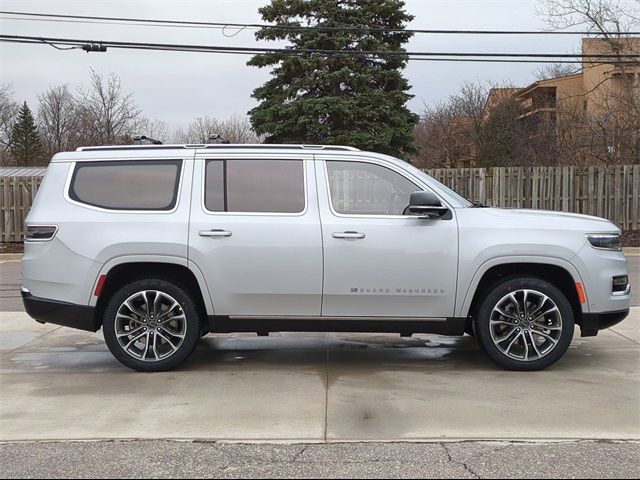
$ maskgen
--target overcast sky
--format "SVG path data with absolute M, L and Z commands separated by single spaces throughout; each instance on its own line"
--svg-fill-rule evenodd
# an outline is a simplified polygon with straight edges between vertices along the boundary
M 173 128 L 184 125 L 192 118 L 199 115 L 227 117 L 234 113 L 245 114 L 254 104 L 250 93 L 268 78 L 268 71 L 246 66 L 247 56 L 200 53 L 184 53 L 120 50 L 88 54 L 81 51 L 59 51 L 47 46 L 0 43 L 1 82 L 11 82 L 18 101 L 26 100 L 35 110 L 38 94 L 51 85 L 69 83 L 74 88 L 87 80 L 90 67 L 105 73 L 113 72 L 120 76 L 148 118 L 164 120 Z M 3 10 L 66 14 L 136 17 L 223 22 L 261 22 L 257 9 L 268 0 L 211 0 L 189 1 L 135 0 L 80 0 L 74 1 L 0 0 Z M 537 0 L 407 0 L 407 10 L 416 17 L 409 27 L 443 29 L 543 29 L 543 21 L 535 15 Z M 88 25 L 0 19 L 1 33 L 104 40 L 256 46 L 252 30 L 247 30 L 227 39 L 216 29 L 167 28 L 135 26 Z M 412 62 L 405 71 L 415 97 L 410 104 L 412 110 L 419 112 L 424 102 L 435 103 L 454 93 L 464 81 L 512 82 L 524 86 L 532 81 L 536 64 L 496 64 Z M 487 37 L 418 35 L 413 38 L 407 48 L 415 51 L 570 52 L 577 50 L 579 38 L 574 36 L 514 37 Z

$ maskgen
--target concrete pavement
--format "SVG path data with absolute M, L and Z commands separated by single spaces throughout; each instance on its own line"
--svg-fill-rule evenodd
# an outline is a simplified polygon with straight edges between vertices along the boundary
M 423 335 L 407 341 L 393 335 L 335 334 L 278 334 L 266 339 L 244 334 L 205 337 L 191 359 L 178 371 L 155 374 L 134 373 L 121 366 L 108 352 L 101 335 L 38 324 L 19 312 L 0 312 L 0 441 L 118 439 L 190 439 L 287 442 L 490 440 L 640 439 L 640 308 L 634 308 L 630 319 L 594 338 L 577 338 L 563 360 L 547 371 L 531 373 L 504 372 L 492 364 L 470 337 L 456 338 Z

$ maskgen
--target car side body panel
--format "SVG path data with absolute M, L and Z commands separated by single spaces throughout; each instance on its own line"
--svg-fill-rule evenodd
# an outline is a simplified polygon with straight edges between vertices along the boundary
M 66 155 L 55 156 L 50 164 L 44 181 L 37 194 L 35 203 L 26 220 L 27 224 L 51 224 L 60 226 L 53 240 L 44 242 L 27 242 L 22 265 L 23 284 L 34 296 L 84 305 L 91 304 L 96 281 L 104 269 L 105 264 L 122 257 L 152 256 L 156 258 L 177 259 L 187 266 L 187 232 L 191 195 L 191 181 L 193 165 L 193 154 L 183 150 L 175 153 L 140 152 L 141 158 L 166 159 L 176 159 L 178 153 L 183 161 L 177 203 L 172 211 L 125 211 L 101 209 L 70 200 L 67 194 L 69 184 L 76 161 L 62 161 Z M 111 152 L 92 152 L 83 156 L 95 161 L 120 159 Z
M 496 208 L 472 208 L 456 200 L 456 194 L 404 162 L 384 155 L 345 149 L 341 151 L 314 151 L 306 148 L 254 146 L 241 147 L 165 146 L 161 148 L 108 148 L 58 154 L 52 159 L 27 220 L 28 225 L 57 225 L 59 229 L 51 241 L 27 241 L 22 264 L 24 295 L 66 304 L 58 308 L 95 307 L 99 301 L 94 294 L 98 278 L 127 263 L 171 264 L 190 269 L 199 288 L 208 317 L 243 317 L 251 326 L 266 318 L 275 326 L 279 317 L 289 317 L 285 328 L 295 331 L 297 321 L 303 329 L 315 328 L 311 320 L 324 318 L 326 327 L 337 329 L 339 322 L 372 318 L 378 321 L 434 320 L 455 322 L 455 329 L 437 328 L 443 332 L 458 332 L 486 272 L 499 265 L 522 263 L 558 266 L 583 285 L 586 301 L 580 307 L 589 318 L 617 318 L 630 307 L 630 292 L 612 293 L 611 278 L 629 274 L 623 252 L 594 249 L 584 236 L 591 233 L 619 233 L 619 229 L 605 219 L 566 213 Z M 203 167 L 205 159 L 220 158 L 286 159 L 303 158 L 306 175 L 306 210 L 300 215 L 214 214 L 203 208 Z M 354 218 L 331 211 L 324 162 L 332 159 L 343 161 L 368 161 L 390 167 L 425 190 L 432 190 L 451 211 L 450 219 L 419 219 L 414 217 Z M 76 162 L 116 160 L 182 160 L 176 207 L 169 211 L 121 211 L 93 207 L 72 200 L 67 193 Z M 202 238 L 198 233 L 201 229 L 233 229 L 233 236 L 226 239 Z M 366 228 L 367 239 L 337 239 L 332 234 Z M 377 291 L 401 287 L 407 294 L 384 296 Z M 366 324 L 359 323 L 353 327 L 366 331 Z M 380 324 L 377 331 L 394 330 Z M 433 328 L 425 322 L 423 330 Z

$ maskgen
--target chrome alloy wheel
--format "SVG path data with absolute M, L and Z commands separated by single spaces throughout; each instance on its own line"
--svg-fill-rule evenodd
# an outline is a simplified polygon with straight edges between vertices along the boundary
M 512 292 L 504 296 L 493 308 L 490 319 L 490 330 L 493 343 L 504 355 L 519 361 L 534 361 L 546 356 L 558 345 L 562 332 L 562 317 L 557 305 L 546 295 L 536 290 L 523 289 Z
M 144 290 L 136 293 L 127 298 L 118 309 L 115 321 L 115 331 L 118 342 L 122 349 L 135 359 L 147 362 L 153 362 L 166 359 L 178 351 L 186 336 L 187 324 L 185 313 L 179 302 L 169 295 L 163 292 L 154 290 Z

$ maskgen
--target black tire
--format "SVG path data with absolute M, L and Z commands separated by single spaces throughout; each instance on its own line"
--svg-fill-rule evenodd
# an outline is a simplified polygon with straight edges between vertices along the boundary
M 143 372 L 155 372 L 171 370 L 186 360 L 196 347 L 202 331 L 201 322 L 201 313 L 192 295 L 184 289 L 164 279 L 151 277 L 136 280 L 124 286 L 114 293 L 108 302 L 103 315 L 103 331 L 106 344 L 115 358 L 129 368 Z M 169 350 L 171 352 L 167 358 L 153 359 L 146 361 L 136 358 L 127 352 L 119 342 L 116 333 L 116 316 L 123 303 L 134 294 L 145 291 L 157 291 L 167 295 L 180 304 L 175 307 L 179 313 L 181 308 L 185 318 L 183 325 L 185 329 L 184 338 L 177 347 Z M 161 340 L 165 346 L 169 344 L 165 340 Z M 168 336 L 167 331 L 162 331 Z M 133 323 L 137 327 L 141 326 Z
M 559 289 L 549 282 L 540 278 L 527 276 L 514 276 L 501 281 L 491 288 L 480 305 L 474 319 L 474 328 L 477 339 L 481 347 L 494 362 L 505 369 L 519 371 L 534 371 L 546 368 L 558 361 L 566 352 L 570 345 L 573 337 L 575 323 L 573 310 L 570 303 L 566 297 Z M 542 350 L 543 356 L 539 355 L 533 348 L 532 335 L 526 336 L 522 334 L 515 345 L 527 350 L 533 359 L 523 360 L 527 353 L 522 353 L 523 359 L 517 359 L 506 353 L 497 346 L 492 337 L 492 328 L 505 328 L 505 332 L 509 332 L 511 326 L 503 327 L 496 327 L 491 325 L 490 321 L 492 313 L 501 300 L 513 292 L 518 292 L 517 295 L 522 295 L 521 290 L 533 290 L 547 296 L 555 305 L 560 316 L 561 328 L 557 326 L 557 332 L 541 331 L 555 335 L 556 343 L 554 347 L 549 344 L 549 352 Z M 523 318 L 522 329 L 528 332 L 535 332 L 540 330 L 539 326 L 530 327 L 528 322 L 525 327 Z M 516 328 L 517 332 L 500 345 L 508 345 L 521 329 Z M 511 322 L 510 318 L 498 316 L 499 319 L 506 319 Z M 544 340 L 541 336 L 535 338 Z

